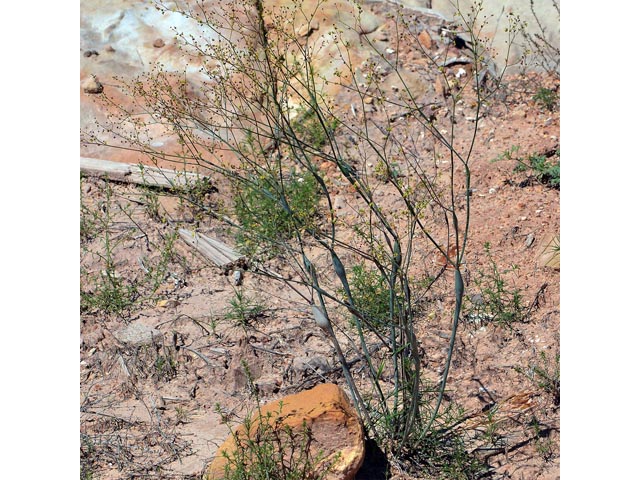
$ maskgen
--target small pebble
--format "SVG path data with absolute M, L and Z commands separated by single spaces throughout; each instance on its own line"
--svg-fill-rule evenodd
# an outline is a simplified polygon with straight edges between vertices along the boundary
M 484 304 L 484 300 L 482 294 L 475 294 L 470 297 L 470 301 L 475 305 L 482 305 Z
M 82 87 L 84 92 L 90 94 L 98 94 L 103 92 L 104 88 L 103 86 L 94 75 L 91 75 L 83 82 Z
M 157 48 L 161 48 L 165 46 L 165 43 L 163 39 L 159 38 L 153 42 L 153 47 Z
M 494 194 L 496 193 L 496 189 L 494 188 L 490 188 L 489 190 L 489 194 Z
M 528 248 L 532 246 L 533 242 L 535 241 L 535 237 L 532 232 L 527 237 L 525 242 L 525 246 Z

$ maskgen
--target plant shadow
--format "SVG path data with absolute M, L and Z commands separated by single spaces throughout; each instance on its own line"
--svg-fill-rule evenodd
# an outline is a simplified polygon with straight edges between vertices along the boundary
M 365 457 L 362 465 L 355 476 L 355 480 L 385 480 L 388 478 L 389 464 L 384 453 L 373 440 L 365 440 Z

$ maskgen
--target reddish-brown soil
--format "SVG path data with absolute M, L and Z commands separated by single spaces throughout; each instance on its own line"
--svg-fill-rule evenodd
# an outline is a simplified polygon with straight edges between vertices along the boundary
M 105 234 L 108 230 L 113 267 L 123 285 L 137 284 L 137 302 L 121 314 L 109 314 L 95 307 L 81 313 L 81 457 L 84 471 L 93 473 L 93 478 L 198 478 L 233 425 L 237 424 L 252 406 L 242 362 L 247 362 L 264 402 L 328 381 L 345 385 L 330 343 L 312 318 L 307 305 L 281 284 L 246 270 L 241 292 L 262 302 L 267 309 L 245 329 L 224 317 L 237 290 L 232 277 L 212 266 L 180 240 L 170 241 L 176 226 L 192 227 L 233 245 L 233 236 L 220 222 L 172 196 L 123 184 L 110 184 L 98 179 L 82 180 L 83 219 L 87 222 L 81 244 L 82 290 L 96 296 L 105 280 Z M 552 161 L 559 157 L 559 114 L 557 102 L 552 111 L 532 99 L 542 86 L 559 94 L 559 80 L 542 75 L 506 78 L 500 97 L 483 111 L 472 158 L 471 228 L 465 261 L 466 297 L 471 298 L 480 291 L 476 283 L 491 270 L 491 261 L 484 248 L 486 243 L 509 291 L 521 292 L 523 320 L 507 325 L 484 321 L 478 316 L 466 315 L 460 324 L 448 386 L 448 399 L 463 407 L 468 418 L 462 427 L 477 436 L 469 446 L 493 469 L 484 478 L 537 479 L 559 478 L 559 392 L 542 386 L 532 373 L 534 365 L 552 375 L 559 350 L 559 268 L 546 267 L 537 260 L 542 241 L 559 233 L 559 190 L 529 178 L 531 172 L 514 173 L 515 160 L 492 161 L 516 146 L 514 157 L 525 158 L 530 154 L 549 154 Z M 443 287 L 426 300 L 416 321 L 426 377 L 436 381 L 444 363 L 450 328 L 452 299 L 451 278 L 444 278 Z M 130 323 L 156 328 L 163 336 L 153 344 L 135 347 L 117 340 L 117 332 Z M 432 273 L 440 260 L 433 250 L 416 254 L 416 272 Z M 456 121 L 459 145 L 469 144 L 474 128 L 462 113 Z M 229 186 L 219 183 L 219 192 L 208 194 L 205 201 L 214 208 L 224 201 Z M 163 272 L 154 291 L 143 270 Z M 394 466 L 393 479 L 418 478 Z M 336 191 L 349 206 L 353 193 L 346 189 Z M 402 62 L 416 61 L 412 52 L 400 51 Z M 345 207 L 342 219 L 348 224 L 350 212 Z M 110 215 L 107 229 L 98 223 Z M 493 423 L 486 412 L 497 412 Z M 441 112 L 443 125 L 450 112 Z M 494 439 L 486 442 L 489 429 Z

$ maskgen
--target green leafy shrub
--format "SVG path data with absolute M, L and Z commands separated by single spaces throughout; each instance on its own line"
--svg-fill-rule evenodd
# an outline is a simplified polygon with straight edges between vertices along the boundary
M 260 177 L 253 177 L 251 182 L 238 183 L 235 198 L 235 212 L 242 227 L 238 233 L 237 240 L 242 250 L 246 253 L 254 253 L 260 247 L 268 246 L 273 247 L 284 241 L 291 239 L 295 234 L 311 226 L 318 210 L 318 203 L 319 199 L 316 182 L 310 171 L 297 175 L 292 173 L 285 178 L 265 175 Z
M 516 163 L 513 169 L 514 173 L 527 173 L 527 178 L 518 184 L 521 188 L 529 185 L 534 181 L 556 189 L 560 189 L 560 154 L 559 150 L 552 151 L 546 154 L 531 154 L 525 157 L 517 156 L 520 146 L 513 146 L 505 151 L 492 160 L 492 162 L 507 161 L 515 161 Z M 557 161 L 553 159 L 557 157 Z
M 558 97 L 557 93 L 554 90 L 542 87 L 540 87 L 537 91 L 535 95 L 533 96 L 533 100 L 550 111 L 553 111 L 557 105 Z
M 499 325 L 508 327 L 517 322 L 521 322 L 526 319 L 528 308 L 524 303 L 521 290 L 515 287 L 509 288 L 505 276 L 517 271 L 518 267 L 514 265 L 501 271 L 491 254 L 489 243 L 485 243 L 484 249 L 489 261 L 490 267 L 489 271 L 480 270 L 474 282 L 480 293 L 473 302 L 473 306 L 467 314 L 467 318 L 473 321 L 484 323 L 495 323 Z
M 529 379 L 535 386 L 551 396 L 553 402 L 556 406 L 560 405 L 560 354 L 556 353 L 553 357 L 553 360 L 549 358 L 545 352 L 541 351 L 539 355 L 539 361 L 531 363 L 525 368 L 515 366 L 515 370 Z
M 256 319 L 264 315 L 266 308 L 264 304 L 259 300 L 246 294 L 242 289 L 239 289 L 234 292 L 234 295 L 230 301 L 229 307 L 224 311 L 224 318 L 231 321 L 236 325 L 245 328 L 249 326 Z
M 374 174 L 375 178 L 385 183 L 398 178 L 400 174 L 398 164 L 394 162 L 390 163 L 386 161 L 380 160 L 374 167 Z
M 525 172 L 532 171 L 536 181 L 554 188 L 559 189 L 560 187 L 560 167 L 559 152 L 557 153 L 558 159 L 556 163 L 543 154 L 538 154 L 530 155 L 525 159 L 516 159 L 518 163 L 514 169 L 515 172 Z
M 99 272 L 90 275 L 81 271 L 84 282 L 81 282 L 80 303 L 81 311 L 99 310 L 104 312 L 119 314 L 131 307 L 140 296 L 138 283 L 134 281 L 129 281 L 122 277 L 116 270 L 115 251 L 122 239 L 112 234 L 111 230 L 113 222 L 114 194 L 111 186 L 107 183 L 104 188 L 104 200 L 93 209 L 83 204 L 81 212 L 81 239 L 88 241 L 99 236 L 101 246 L 100 251 L 87 252 L 98 258 L 101 268 Z
M 320 150 L 327 142 L 328 136 L 332 135 L 339 124 L 339 120 L 335 118 L 327 119 L 328 118 L 319 119 L 315 114 L 313 109 L 310 109 L 298 116 L 293 124 L 293 129 L 299 141 L 306 145 L 311 150 Z
M 369 321 L 369 326 L 377 330 L 386 330 L 390 320 L 390 308 L 389 287 L 380 273 L 375 270 L 368 269 L 364 263 L 359 263 L 352 267 L 350 278 L 350 287 L 353 299 L 356 307 Z

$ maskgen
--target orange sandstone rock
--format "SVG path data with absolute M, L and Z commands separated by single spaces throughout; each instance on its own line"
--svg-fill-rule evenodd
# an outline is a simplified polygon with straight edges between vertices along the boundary
M 313 458 L 320 453 L 323 460 L 319 465 L 326 465 L 339 455 L 325 478 L 329 480 L 352 480 L 364 461 L 364 432 L 359 417 L 341 388 L 334 384 L 321 384 L 312 389 L 288 396 L 261 407 L 260 412 L 264 420 L 277 431 L 284 431 L 283 428 L 290 428 L 302 440 L 305 426 L 311 429 L 310 457 Z M 205 480 L 218 480 L 224 478 L 224 472 L 228 461 L 223 455 L 224 451 L 231 459 L 238 443 L 237 438 L 241 440 L 247 438 L 246 428 L 242 424 L 220 447 L 206 473 Z M 255 440 L 259 417 L 257 413 L 253 416 L 249 437 Z

